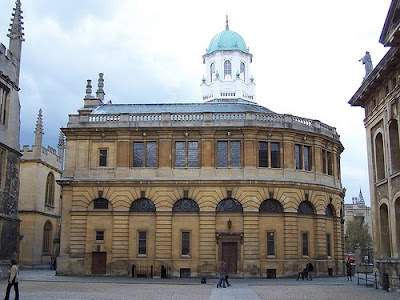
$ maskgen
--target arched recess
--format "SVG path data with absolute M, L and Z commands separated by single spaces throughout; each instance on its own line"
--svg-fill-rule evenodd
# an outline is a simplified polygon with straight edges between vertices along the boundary
M 272 199 L 265 199 L 261 204 L 259 210 L 260 213 L 282 213 L 284 212 L 283 208 L 281 204 L 278 200 Z
M 150 199 L 145 198 L 141 198 L 136 200 L 131 204 L 130 211 L 133 212 L 155 212 L 156 210 L 156 208 L 154 204 Z
M 47 205 L 54 206 L 54 200 L 55 182 L 55 178 L 53 173 L 51 172 L 50 171 L 47 177 L 46 183 L 45 200 L 45 204 Z
M 107 199 L 103 198 L 97 198 L 93 200 L 93 209 L 97 210 L 98 209 L 108 209 L 109 207 L 109 201 Z
M 379 132 L 376 136 L 375 139 L 375 156 L 376 176 L 377 180 L 379 181 L 385 178 L 385 172 L 384 155 L 383 138 L 382 133 Z
M 298 209 L 298 214 L 310 215 L 314 215 L 314 208 L 310 202 L 308 201 L 304 201 L 300 203 Z
M 216 212 L 243 212 L 243 208 L 240 202 L 237 200 L 233 198 L 228 198 L 221 200 L 218 204 L 216 208 Z
M 51 253 L 52 247 L 52 225 L 50 221 L 48 219 L 45 224 L 43 230 L 43 243 L 42 252 L 47 254 L 50 253 Z
M 334 217 L 335 215 L 335 209 L 333 205 L 332 204 L 328 204 L 326 208 L 326 216 L 330 217 Z
M 400 258 L 400 196 L 395 200 L 394 204 L 395 210 L 395 219 L 396 233 L 397 251 L 398 255 L 397 258 Z
M 199 212 L 199 207 L 197 203 L 193 200 L 191 199 L 185 198 L 177 201 L 174 205 L 172 211 L 175 212 Z
M 381 255 L 384 259 L 390 257 L 390 243 L 389 222 L 389 218 L 388 209 L 387 205 L 384 203 L 380 206 L 379 210 L 380 228 Z
M 400 170 L 400 151 L 399 140 L 398 123 L 396 119 L 392 120 L 391 120 L 389 127 L 390 145 L 391 162 L 392 172 L 396 172 L 396 171 Z

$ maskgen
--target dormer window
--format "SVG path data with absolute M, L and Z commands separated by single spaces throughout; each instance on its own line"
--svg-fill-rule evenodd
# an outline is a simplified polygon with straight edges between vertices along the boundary
M 210 68 L 210 78 L 211 82 L 214 82 L 215 78 L 215 64 L 213 63 L 211 63 Z
M 245 63 L 241 62 L 240 67 L 240 77 L 244 82 L 245 80 Z
M 232 72 L 231 61 L 227 60 L 224 63 L 224 79 L 227 80 L 231 80 L 232 78 Z

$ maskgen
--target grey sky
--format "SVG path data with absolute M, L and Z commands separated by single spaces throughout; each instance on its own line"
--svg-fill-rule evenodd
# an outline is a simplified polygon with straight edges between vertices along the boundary
M 351 108 L 348 101 L 360 85 L 364 74 L 364 66 L 358 61 L 368 49 L 375 66 L 387 51 L 378 41 L 391 0 L 347 0 L 327 1 L 315 0 L 295 1 L 189 1 L 83 0 L 21 0 L 25 25 L 25 40 L 22 51 L 21 90 L 21 145 L 34 143 L 33 133 L 38 111 L 42 107 L 44 122 L 44 146 L 56 147 L 60 127 L 66 126 L 69 114 L 75 113 L 83 103 L 86 79 L 93 79 L 95 88 L 99 72 L 104 72 L 106 99 L 115 103 L 201 102 L 200 85 L 204 70 L 202 56 L 213 36 L 224 29 L 226 12 L 229 16 L 230 29 L 242 35 L 253 56 L 252 73 L 255 79 L 258 103 L 278 113 L 286 113 L 321 121 L 337 128 L 345 149 L 342 158 L 342 183 L 347 190 L 346 202 L 357 196 L 361 186 L 365 199 L 369 202 L 368 178 L 363 108 Z M 8 47 L 7 30 L 15 0 L 3 0 L 0 12 L 0 41 Z

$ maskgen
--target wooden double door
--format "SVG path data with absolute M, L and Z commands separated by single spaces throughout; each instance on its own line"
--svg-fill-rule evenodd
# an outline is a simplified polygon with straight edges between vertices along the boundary
M 237 272 L 237 262 L 238 256 L 237 252 L 238 252 L 237 242 L 222 242 L 222 261 L 226 262 L 228 266 L 228 273 L 232 273 L 232 274 Z

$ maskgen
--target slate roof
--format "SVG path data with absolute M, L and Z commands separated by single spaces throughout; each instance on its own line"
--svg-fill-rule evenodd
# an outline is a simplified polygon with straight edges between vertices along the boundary
M 163 103 L 161 104 L 106 104 L 100 105 L 93 110 L 91 114 L 119 114 L 123 113 L 132 114 L 167 113 L 208 113 L 206 112 L 215 113 L 244 113 L 248 112 L 255 113 L 274 113 L 274 112 L 260 105 L 244 103 Z

